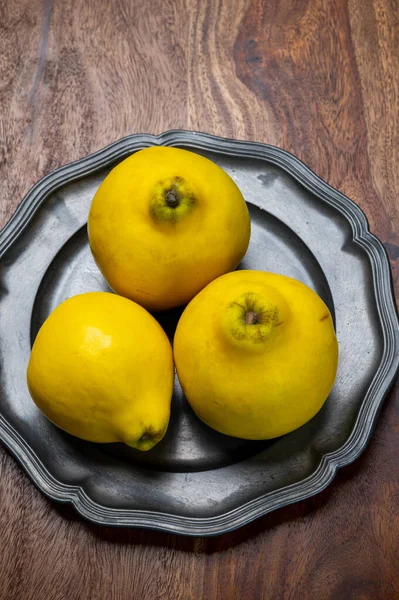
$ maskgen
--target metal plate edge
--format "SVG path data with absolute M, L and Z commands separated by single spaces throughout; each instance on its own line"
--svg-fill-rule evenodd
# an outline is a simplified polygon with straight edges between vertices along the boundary
M 192 536 L 206 536 L 219 535 L 238 528 L 267 513 L 292 503 L 311 497 L 326 488 L 333 479 L 337 469 L 353 462 L 365 449 L 373 432 L 380 410 L 399 368 L 399 324 L 388 257 L 380 240 L 370 232 L 365 214 L 354 202 L 326 183 L 297 158 L 285 150 L 263 143 L 233 140 L 198 132 L 172 130 L 159 135 L 139 134 L 130 135 L 84 158 L 59 168 L 44 177 L 32 187 L 0 234 L 0 259 L 15 241 L 50 193 L 69 182 L 79 179 L 131 154 L 135 150 L 153 145 L 179 145 L 231 155 L 264 160 L 281 168 L 322 201 L 339 211 L 349 221 L 353 234 L 353 241 L 366 253 L 372 269 L 374 291 L 384 340 L 384 348 L 381 362 L 365 397 L 350 437 L 342 447 L 335 451 L 324 455 L 318 468 L 311 476 L 297 483 L 260 497 L 224 514 L 209 518 L 191 518 L 158 512 L 112 509 L 101 506 L 88 497 L 82 487 L 67 485 L 55 479 L 16 430 L 0 414 L 0 439 L 20 463 L 38 488 L 52 500 L 72 504 L 80 515 L 90 521 L 101 525 L 145 528 Z

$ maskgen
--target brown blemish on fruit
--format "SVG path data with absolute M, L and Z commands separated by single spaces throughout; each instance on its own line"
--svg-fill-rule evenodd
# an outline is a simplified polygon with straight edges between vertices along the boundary
M 176 208 L 180 203 L 180 199 L 176 189 L 172 189 L 166 192 L 166 203 L 169 207 L 174 208 Z
M 136 292 L 143 294 L 150 297 L 155 297 L 154 294 L 149 293 L 143 290 L 139 289 L 136 288 Z
M 279 311 L 277 307 L 273 307 L 273 308 L 261 310 L 258 314 L 258 322 L 262 324 L 270 324 L 275 322 L 278 318 Z
M 245 339 L 256 344 L 265 342 L 275 326 L 280 326 L 283 322 L 280 318 L 280 313 L 279 308 L 267 300 L 265 300 L 258 294 L 247 292 L 229 305 L 229 308 L 233 310 L 232 316 L 234 321 L 228 326 L 233 337 L 240 341 Z
M 138 442 L 140 443 L 153 440 L 155 441 L 159 441 L 164 437 L 165 431 L 166 430 L 156 430 L 152 427 L 149 427 L 139 439 Z
M 233 336 L 234 337 L 238 340 L 240 341 L 244 339 L 246 336 L 244 332 L 244 331 L 237 327 L 235 327 L 231 329 L 231 332 Z
M 241 304 L 237 302 L 233 302 L 233 304 L 237 305 L 239 307 L 244 311 L 246 310 L 244 306 Z
M 158 181 L 155 185 L 151 194 L 149 211 L 154 221 L 158 223 L 167 222 L 175 224 L 181 220 L 197 203 L 196 197 L 184 179 L 179 176 L 174 176 Z
M 326 314 L 322 316 L 319 320 L 321 322 L 325 320 L 329 317 L 329 315 L 327 312 Z
M 244 319 L 245 324 L 252 325 L 258 323 L 258 314 L 254 311 L 250 311 L 246 313 Z

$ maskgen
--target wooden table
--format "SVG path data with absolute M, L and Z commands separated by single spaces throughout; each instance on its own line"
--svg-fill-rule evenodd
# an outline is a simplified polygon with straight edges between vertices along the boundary
M 56 167 L 86 155 L 127 134 L 137 132 L 157 133 L 173 128 L 200 130 L 224 136 L 272 143 L 293 152 L 323 178 L 356 201 L 366 211 L 372 229 L 386 245 L 399 291 L 399 5 L 397 0 L 120 0 L 1 0 L 0 5 L 0 120 L 1 224 L 5 224 L 33 182 Z M 399 599 L 399 398 L 397 386 L 386 402 L 368 451 L 353 465 L 340 472 L 331 486 L 319 496 L 271 514 L 236 532 L 214 539 L 189 539 L 156 533 L 100 528 L 81 521 L 72 509 L 54 506 L 39 493 L 4 447 L 0 452 L 0 600 L 177 599 L 304 600 Z

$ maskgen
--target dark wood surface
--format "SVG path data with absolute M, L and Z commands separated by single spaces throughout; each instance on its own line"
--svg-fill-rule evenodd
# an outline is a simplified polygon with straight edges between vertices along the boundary
M 232 137 L 273 143 L 296 154 L 322 177 L 356 201 L 367 213 L 372 231 L 383 240 L 392 264 L 397 292 L 399 286 L 399 3 L 395 0 L 122 0 L 0 0 L 0 220 L 4 225 L 32 184 L 55 167 L 88 154 L 127 134 L 137 132 L 158 133 L 171 128 L 187 128 Z M 155 533 L 101 528 L 81 521 L 70 508 L 55 506 L 42 497 L 6 450 L 0 447 L 0 600 L 179 599 L 391 600 L 399 597 L 399 395 L 397 386 L 387 400 L 369 448 L 356 463 L 340 472 L 331 486 L 315 498 L 273 513 L 234 533 L 213 540 L 189 539 Z

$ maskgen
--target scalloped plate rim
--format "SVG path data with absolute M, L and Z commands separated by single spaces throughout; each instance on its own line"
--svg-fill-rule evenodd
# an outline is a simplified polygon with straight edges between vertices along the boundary
M 338 469 L 351 463 L 364 451 L 372 434 L 382 405 L 395 379 L 399 366 L 399 323 L 389 262 L 385 249 L 379 239 L 370 232 L 366 216 L 358 205 L 324 181 L 294 155 L 275 146 L 258 142 L 228 139 L 204 133 L 181 130 L 171 130 L 158 135 L 138 134 L 129 135 L 83 158 L 59 167 L 39 180 L 30 190 L 0 233 L 0 258 L 4 255 L 25 228 L 51 192 L 68 183 L 84 177 L 141 148 L 152 145 L 183 145 L 229 155 L 260 159 L 279 166 L 319 199 L 341 212 L 350 224 L 353 234 L 353 242 L 359 245 L 367 255 L 371 265 L 377 308 L 384 336 L 384 348 L 380 364 L 366 394 L 350 436 L 340 448 L 324 455 L 317 469 L 305 479 L 261 496 L 225 513 L 211 517 L 197 518 L 174 515 L 160 512 L 109 508 L 99 505 L 87 495 L 82 486 L 69 485 L 57 480 L 44 466 L 31 448 L 14 428 L 0 415 L 0 439 L 20 463 L 38 489 L 53 501 L 72 504 L 78 513 L 86 519 L 100 525 L 144 528 L 192 536 L 206 536 L 219 535 L 238 528 L 276 509 L 313 496 L 325 489 L 332 481 Z

